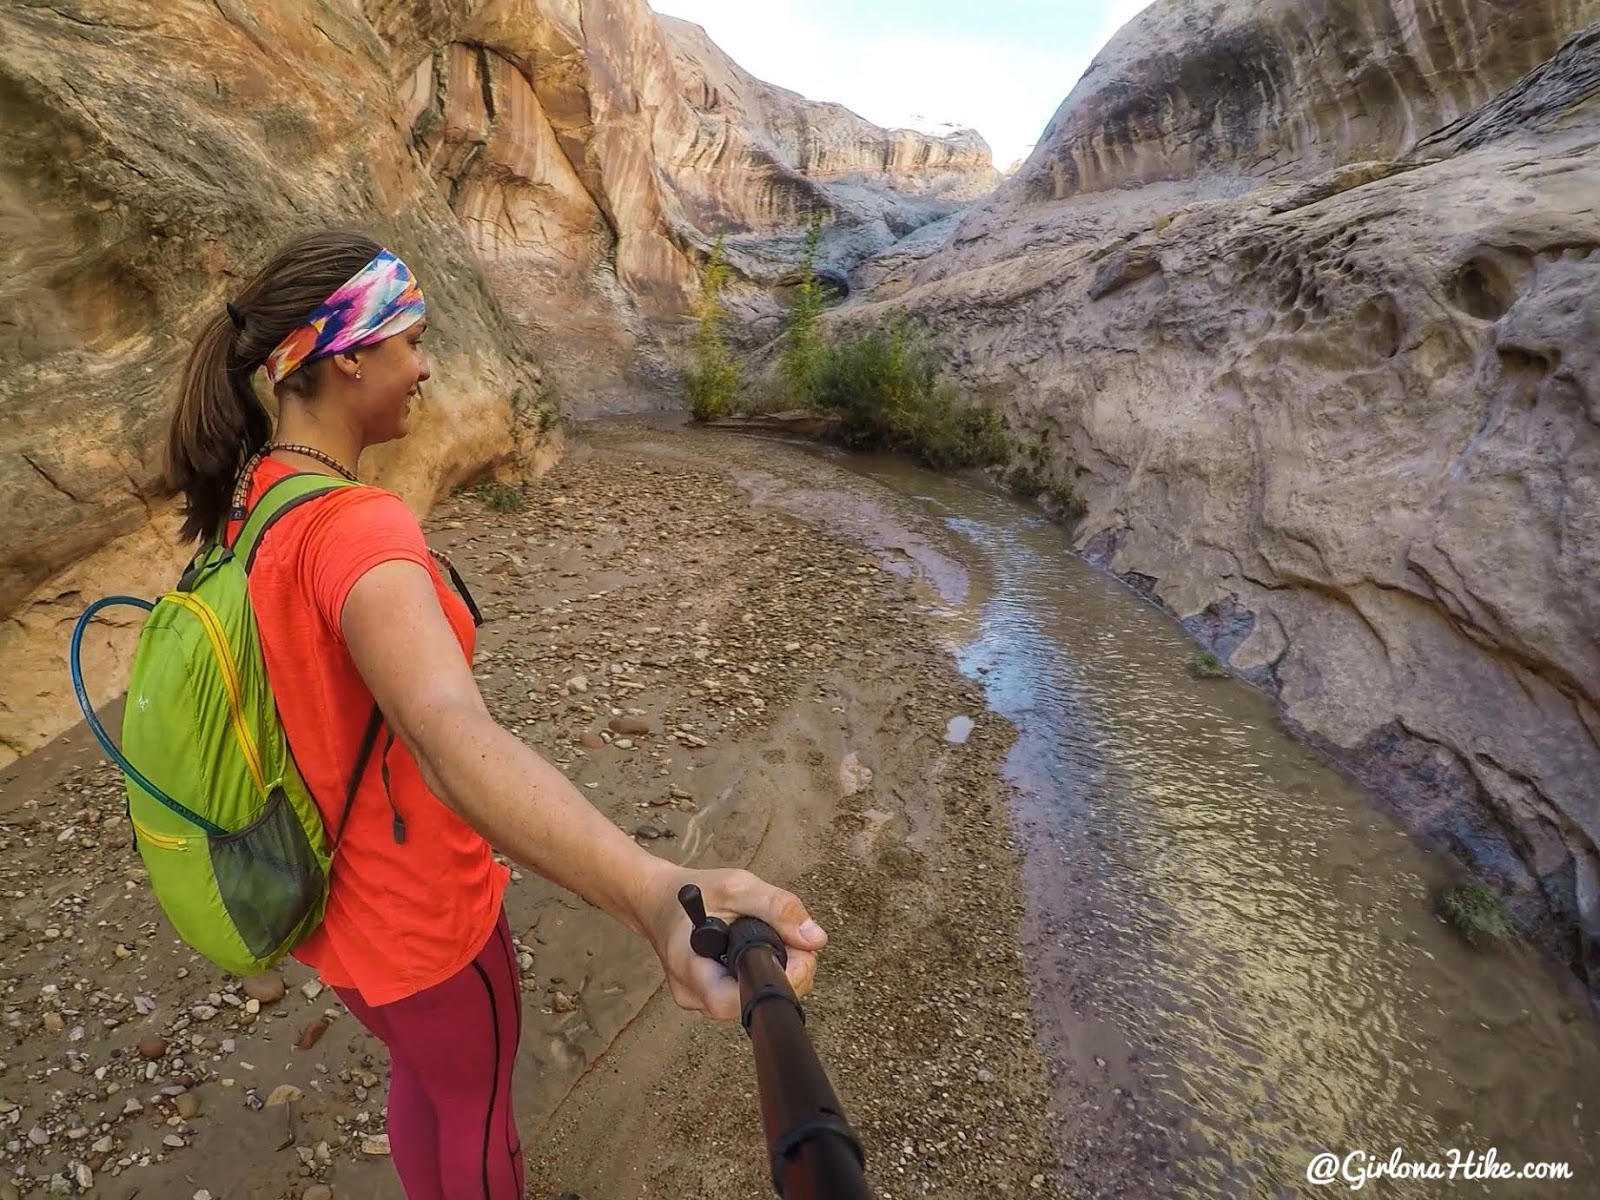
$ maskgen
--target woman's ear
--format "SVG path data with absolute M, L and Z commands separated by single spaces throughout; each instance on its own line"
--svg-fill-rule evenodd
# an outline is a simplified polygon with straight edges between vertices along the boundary
M 331 356 L 335 368 L 347 377 L 359 378 L 360 372 L 360 365 L 356 351 L 352 350 Z

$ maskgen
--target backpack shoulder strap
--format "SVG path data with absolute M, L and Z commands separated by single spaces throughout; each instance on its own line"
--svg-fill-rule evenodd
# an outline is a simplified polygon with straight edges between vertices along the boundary
M 300 505 L 337 489 L 359 486 L 349 481 L 312 472 L 296 472 L 270 485 L 250 511 L 244 524 L 230 548 L 235 558 L 242 560 L 247 574 L 251 568 L 262 540 L 270 527 L 285 514 Z
M 342 836 L 373 749 L 383 720 L 382 713 L 378 705 L 374 703 L 363 737 L 358 754 L 356 764 L 348 783 L 342 811 L 333 839 L 332 848 L 336 850 L 342 840 Z
M 230 550 L 234 557 L 243 561 L 245 572 L 249 573 L 262 540 L 275 522 L 294 508 L 338 489 L 356 486 L 353 482 L 312 472 L 296 472 L 270 485 L 250 511 Z M 374 703 L 346 790 L 343 807 L 333 840 L 333 849 L 337 850 L 383 721 L 381 709 Z

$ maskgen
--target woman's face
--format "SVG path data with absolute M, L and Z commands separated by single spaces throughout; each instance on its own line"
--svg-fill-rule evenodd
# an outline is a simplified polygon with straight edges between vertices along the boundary
M 359 352 L 360 380 L 356 389 L 366 444 L 372 445 L 402 438 L 408 434 L 412 403 L 420 399 L 420 386 L 431 374 L 427 355 L 421 344 L 427 325 L 426 320 Z

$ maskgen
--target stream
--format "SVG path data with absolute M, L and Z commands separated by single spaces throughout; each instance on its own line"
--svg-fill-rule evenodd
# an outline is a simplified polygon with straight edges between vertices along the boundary
M 1452 875 L 1322 757 L 1284 732 L 1269 698 L 1237 680 L 1195 680 L 1187 669 L 1199 648 L 1169 616 L 1072 554 L 1068 533 L 1036 510 L 980 483 L 928 473 L 899 461 L 802 447 L 795 479 L 766 486 L 771 501 L 880 545 L 933 585 L 957 661 L 1019 734 L 1005 767 L 1017 794 L 1013 816 L 1024 857 L 1025 942 L 1050 1072 L 1052 1107 L 1067 1173 L 1090 1194 L 1190 1197 L 1288 1197 L 1361 1191 L 1370 1196 L 1600 1196 L 1600 1034 L 1573 982 L 1521 949 L 1472 950 L 1433 913 L 1433 889 Z M 1568 1182 L 1488 1177 L 1532 1163 L 1566 1164 Z M 813 482 L 824 462 L 858 482 L 841 492 Z M 946 738 L 959 743 L 980 713 L 953 719 Z M 1411 1178 L 1373 1177 L 1396 1161 Z M 1330 1179 L 1307 1182 L 1316 1156 Z M 744 481 L 760 503 L 762 481 Z

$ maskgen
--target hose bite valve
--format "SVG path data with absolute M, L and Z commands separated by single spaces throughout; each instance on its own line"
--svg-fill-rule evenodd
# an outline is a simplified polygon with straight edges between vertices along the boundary
M 741 915 L 731 925 L 707 914 L 701 892 L 695 884 L 685 884 L 677 896 L 692 925 L 689 943 L 697 955 L 719 962 L 738 979 L 742 1022 L 754 1049 L 761 1108 L 774 1189 L 781 1200 L 872 1200 L 864 1175 L 864 1154 L 805 1031 L 804 1013 L 786 977 L 787 950 L 777 931 L 760 919 Z

